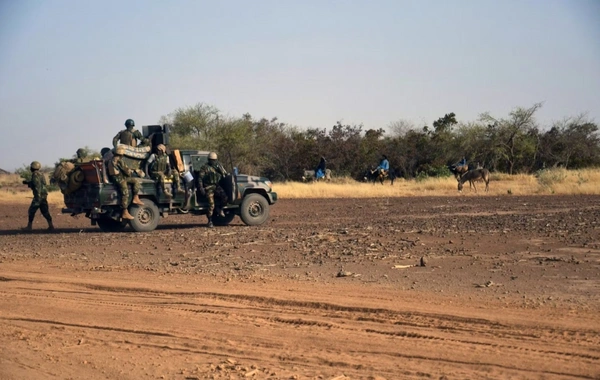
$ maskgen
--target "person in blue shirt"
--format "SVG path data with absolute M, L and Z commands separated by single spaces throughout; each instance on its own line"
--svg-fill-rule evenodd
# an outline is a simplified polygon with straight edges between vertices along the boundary
M 326 172 L 326 161 L 324 157 L 322 157 L 321 156 L 320 161 L 316 169 L 315 170 L 315 176 L 317 180 L 318 180 L 324 177 Z
M 382 155 L 382 157 L 378 166 L 376 169 L 376 171 L 380 174 L 385 175 L 388 173 L 389 169 L 389 162 L 386 155 Z

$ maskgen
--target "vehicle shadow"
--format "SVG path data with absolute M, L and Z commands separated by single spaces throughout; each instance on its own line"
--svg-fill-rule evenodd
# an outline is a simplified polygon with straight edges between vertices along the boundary
M 124 230 L 115 232 L 102 232 L 99 227 L 93 226 L 83 228 L 70 227 L 66 228 L 56 228 L 52 231 L 42 228 L 29 231 L 18 229 L 0 230 L 0 236 L 21 235 L 43 235 L 66 234 L 97 233 L 142 233 L 140 232 L 135 232 L 132 228 L 128 226 Z M 157 226 L 156 231 L 185 230 L 201 228 L 203 229 L 208 227 L 205 222 L 200 223 L 170 224 L 164 224 Z M 226 226 L 216 226 L 212 229 L 217 230 L 239 226 L 246 226 L 242 223 L 232 223 Z

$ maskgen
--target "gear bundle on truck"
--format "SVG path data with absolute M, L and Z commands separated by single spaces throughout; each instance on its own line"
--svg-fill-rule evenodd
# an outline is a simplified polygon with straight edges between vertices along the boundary
M 85 214 L 91 221 L 91 225 L 98 225 L 101 230 L 109 232 L 123 231 L 129 224 L 134 231 L 145 232 L 155 230 L 161 218 L 176 213 L 199 215 L 207 215 L 209 207 L 208 199 L 197 191 L 198 171 L 208 160 L 209 151 L 184 150 L 168 149 L 172 165 L 179 171 L 184 189 L 183 193 L 174 193 L 172 197 L 166 196 L 159 188 L 158 184 L 145 173 L 143 177 L 137 178 L 140 184 L 139 197 L 144 205 L 129 204 L 129 213 L 135 218 L 131 220 L 121 219 L 120 194 L 116 185 L 110 181 L 107 171 L 107 161 L 99 159 L 74 165 L 70 168 L 57 168 L 55 175 L 62 170 L 62 180 L 57 180 L 64 195 L 65 208 L 61 211 L 73 215 Z M 272 184 L 268 178 L 232 173 L 222 178 L 219 184 L 227 196 L 227 204 L 219 205 L 223 213 L 216 213 L 211 217 L 215 226 L 226 226 L 239 216 L 246 225 L 254 226 L 264 224 L 268 219 L 270 206 L 277 202 L 277 194 L 272 191 Z M 143 126 L 143 134 L 152 144 L 145 147 L 126 147 L 124 156 L 127 166 L 139 172 L 144 170 L 146 161 L 156 146 L 161 143 L 168 147 L 169 135 L 168 125 Z M 129 196 L 131 201 L 131 190 Z

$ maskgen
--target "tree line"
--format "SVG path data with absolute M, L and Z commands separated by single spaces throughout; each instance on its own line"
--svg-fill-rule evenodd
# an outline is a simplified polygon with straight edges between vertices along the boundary
M 534 117 L 543 104 L 539 103 L 527 108 L 517 107 L 504 117 L 496 117 L 484 112 L 477 121 L 459 122 L 451 111 L 429 125 L 419 127 L 406 120 L 391 122 L 386 128 L 368 129 L 361 124 L 345 124 L 339 121 L 327 128 L 302 128 L 281 122 L 277 119 L 253 118 L 249 113 L 238 117 L 226 116 L 214 106 L 200 103 L 193 106 L 180 108 L 161 118 L 160 123 L 171 125 L 170 145 L 182 149 L 217 151 L 222 162 L 229 168 L 236 166 L 243 173 L 265 176 L 275 181 L 300 180 L 305 169 L 314 169 L 323 155 L 327 161 L 327 167 L 333 171 L 335 176 L 347 176 L 360 179 L 368 168 L 376 166 L 382 154 L 387 155 L 391 167 L 401 176 L 408 179 L 451 175 L 447 167 L 464 157 L 470 163 L 486 167 L 491 171 L 509 173 L 533 173 L 543 168 L 558 167 L 573 169 L 600 166 L 600 138 L 597 124 L 585 115 L 565 118 L 546 126 L 539 125 Z M 98 152 L 85 146 L 86 156 L 99 156 Z M 27 176 L 28 164 L 16 172 Z
M 428 126 L 418 127 L 404 120 L 390 123 L 387 129 L 367 129 L 362 125 L 336 123 L 328 128 L 314 128 L 304 129 L 280 122 L 277 118 L 254 119 L 249 113 L 237 118 L 226 116 L 213 106 L 201 103 L 193 106 L 180 108 L 160 119 L 161 124 L 171 124 L 171 145 L 181 148 L 218 151 L 222 162 L 229 167 L 237 166 L 244 173 L 266 176 L 276 181 L 297 180 L 301 178 L 304 169 L 314 169 L 322 155 L 326 158 L 328 167 L 338 176 L 361 177 L 366 169 L 377 164 L 382 154 L 387 155 L 391 166 L 405 178 L 448 175 L 447 166 L 465 157 L 470 163 L 476 163 L 493 171 L 509 173 L 531 173 L 544 168 L 559 167 L 574 169 L 600 165 L 600 141 L 597 124 L 583 115 L 569 117 L 544 127 L 536 123 L 535 114 L 543 106 L 540 102 L 528 108 L 518 107 L 512 110 L 508 116 L 499 118 L 485 112 L 474 122 L 458 122 L 454 113 L 445 114 Z

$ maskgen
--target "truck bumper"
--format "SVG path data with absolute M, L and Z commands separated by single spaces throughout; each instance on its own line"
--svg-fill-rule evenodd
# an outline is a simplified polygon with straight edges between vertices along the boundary
M 267 194 L 269 198 L 269 203 L 272 204 L 276 202 L 278 198 L 277 193 L 275 192 L 270 192 Z

